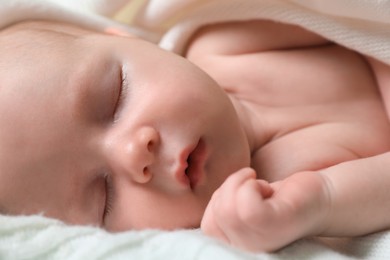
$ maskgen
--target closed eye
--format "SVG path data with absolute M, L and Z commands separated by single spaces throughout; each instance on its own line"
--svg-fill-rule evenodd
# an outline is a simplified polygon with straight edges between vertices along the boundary
M 127 97 L 128 88 L 129 84 L 127 74 L 127 66 L 125 65 L 123 65 L 121 69 L 120 77 L 121 79 L 121 83 L 119 92 L 117 100 L 115 105 L 114 114 L 114 123 L 118 121 L 120 112 L 122 109 L 124 102 L 126 95 Z
M 111 176 L 107 174 L 104 178 L 105 182 L 105 204 L 103 214 L 102 220 L 103 218 L 103 224 L 105 223 L 107 218 L 110 214 L 112 212 L 114 200 L 114 187 L 113 182 Z

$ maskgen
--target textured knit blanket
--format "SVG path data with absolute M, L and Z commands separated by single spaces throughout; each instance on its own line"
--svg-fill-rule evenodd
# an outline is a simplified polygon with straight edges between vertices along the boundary
M 90 227 L 67 226 L 60 222 L 38 216 L 24 217 L 10 217 L 0 216 L 0 259 L 8 259 L 12 260 L 27 259 L 106 259 L 163 259 L 176 260 L 207 259 L 214 260 L 221 259 L 225 260 L 244 259 L 327 259 L 390 259 L 390 231 L 378 233 L 364 237 L 349 239 L 322 239 L 316 238 L 300 240 L 275 253 L 269 254 L 251 254 L 237 250 L 203 235 L 197 230 L 181 230 L 168 232 L 155 230 L 131 231 L 116 234 L 112 234 L 98 228 Z

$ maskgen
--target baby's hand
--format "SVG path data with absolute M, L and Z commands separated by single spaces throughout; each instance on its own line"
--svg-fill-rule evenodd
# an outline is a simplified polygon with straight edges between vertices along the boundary
M 321 198 L 323 187 L 317 173 L 308 172 L 296 174 L 280 182 L 270 184 L 265 181 L 255 179 L 255 171 L 249 168 L 240 170 L 229 177 L 213 195 L 207 207 L 200 227 L 204 233 L 217 238 L 239 248 L 256 252 L 263 251 L 274 251 L 288 244 L 313 232 L 323 211 Z

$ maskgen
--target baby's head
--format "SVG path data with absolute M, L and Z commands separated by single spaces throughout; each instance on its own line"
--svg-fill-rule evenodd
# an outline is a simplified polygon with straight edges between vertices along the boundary
M 246 138 L 231 102 L 225 93 L 204 73 L 183 58 L 160 49 L 156 46 L 135 37 L 123 37 L 89 31 L 69 25 L 45 22 L 30 22 L 13 26 L 0 32 L 0 205 L 10 214 L 31 214 L 40 213 L 73 224 L 86 224 L 99 225 L 113 231 L 148 228 L 172 229 L 198 226 L 206 205 L 215 189 L 234 171 L 249 164 L 250 154 Z

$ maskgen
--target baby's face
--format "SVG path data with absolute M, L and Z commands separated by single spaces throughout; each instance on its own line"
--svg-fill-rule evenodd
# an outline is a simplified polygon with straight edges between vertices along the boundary
M 0 202 L 11 214 L 28 214 L 41 213 L 74 224 L 86 224 L 99 225 L 113 231 L 148 228 L 170 229 L 180 227 L 197 227 L 212 193 L 234 171 L 249 164 L 249 151 L 248 144 L 234 109 L 228 97 L 209 77 L 184 59 L 160 49 L 139 39 L 92 33 L 86 33 L 82 36 L 78 37 L 60 37 L 58 41 L 54 38 L 40 40 L 28 39 L 25 46 L 14 50 L 10 48 L 2 58 L 0 76 Z

